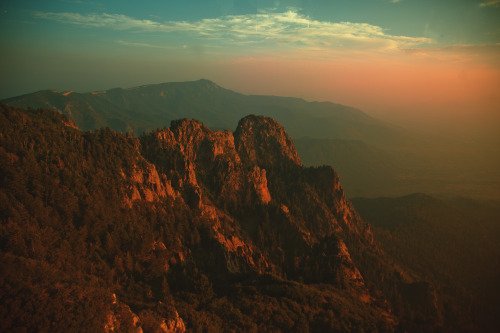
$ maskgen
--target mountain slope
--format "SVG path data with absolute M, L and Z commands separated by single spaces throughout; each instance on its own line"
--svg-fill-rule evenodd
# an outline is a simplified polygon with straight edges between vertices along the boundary
M 471 325 L 475 325 L 475 330 L 490 332 L 498 331 L 500 324 L 497 316 L 499 309 L 497 300 L 500 295 L 497 281 L 500 277 L 500 249 L 498 242 L 500 235 L 500 207 L 497 203 L 474 201 L 467 198 L 445 202 L 421 193 L 395 198 L 378 198 L 374 199 L 356 198 L 352 200 L 354 205 L 361 215 L 365 219 L 373 226 L 374 236 L 384 251 L 392 257 L 398 265 L 404 265 L 433 283 L 442 296 L 440 301 L 444 303 L 445 319 L 456 325 L 455 330 L 473 330 Z M 465 308 L 470 308 L 468 316 L 457 314 Z
M 376 253 L 367 225 L 361 221 L 347 200 L 332 168 L 303 168 L 292 142 L 282 127 L 270 118 L 250 116 L 240 121 L 235 133 L 212 131 L 199 122 L 187 119 L 172 122 L 171 127 L 135 139 L 107 129 L 82 133 L 65 117 L 47 110 L 24 111 L 1 105 L 0 187 L 1 247 L 1 330 L 65 331 L 80 328 L 95 331 L 145 331 L 162 329 L 176 331 L 301 331 L 393 330 L 397 319 L 389 313 L 382 296 L 373 294 L 375 288 L 368 287 L 348 249 L 355 245 L 365 253 Z
M 47 110 L 25 111 L 1 105 L 0 188 L 1 243 L 0 308 L 2 315 L 1 330 L 66 331 L 80 326 L 93 331 L 152 331 L 160 329 L 175 331 L 268 331 L 299 332 L 390 331 L 415 327 L 423 331 L 439 329 L 441 322 L 432 287 L 414 275 L 410 278 L 379 249 L 367 224 L 363 222 L 345 197 L 336 172 L 330 167 L 303 167 L 293 143 L 281 125 L 271 118 L 250 115 L 240 120 L 235 132 L 211 130 L 198 121 L 184 119 L 173 121 L 170 127 L 135 138 L 106 129 L 93 132 L 81 132 L 64 116 Z M 414 300 L 415 292 L 422 296 Z

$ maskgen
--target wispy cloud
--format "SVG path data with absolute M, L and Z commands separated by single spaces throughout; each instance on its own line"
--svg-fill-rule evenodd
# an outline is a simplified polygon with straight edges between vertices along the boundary
M 144 19 L 136 19 L 122 14 L 91 14 L 42 12 L 36 13 L 37 17 L 62 23 L 79 25 L 89 27 L 148 32 L 181 33 L 190 34 L 194 37 L 206 39 L 215 39 L 232 43 L 271 43 L 283 46 L 290 45 L 298 47 L 373 49 L 382 50 L 407 48 L 425 44 L 432 43 L 432 39 L 421 37 L 398 36 L 389 34 L 381 27 L 365 23 L 317 21 L 293 11 L 280 13 L 262 13 L 247 15 L 233 15 L 210 19 L 204 19 L 197 21 L 173 21 L 161 22 Z
M 496 7 L 500 6 L 500 0 L 487 0 L 483 1 L 480 5 L 481 7 L 494 6 Z
M 158 45 L 150 44 L 148 43 L 132 42 L 120 40 L 117 40 L 116 42 L 121 45 L 127 46 L 140 47 L 152 48 L 167 49 L 171 49 L 171 47 Z
M 80 25 L 90 27 L 101 27 L 119 30 L 127 30 L 136 29 L 157 31 L 160 30 L 165 30 L 162 24 L 149 20 L 137 20 L 121 14 L 94 14 L 82 15 L 78 13 L 65 13 L 43 12 L 38 12 L 34 15 L 40 18 L 56 21 L 62 23 Z

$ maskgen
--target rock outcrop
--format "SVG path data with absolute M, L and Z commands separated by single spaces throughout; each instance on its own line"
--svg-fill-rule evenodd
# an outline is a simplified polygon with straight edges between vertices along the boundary
M 173 121 L 170 127 L 152 133 L 142 139 L 143 154 L 149 162 L 164 171 L 167 180 L 158 180 L 154 172 L 134 176 L 136 182 L 149 184 L 160 191 L 162 195 L 180 193 L 186 203 L 197 210 L 209 221 L 213 236 L 213 253 L 203 260 L 230 274 L 273 272 L 279 274 L 299 276 L 308 269 L 307 275 L 316 282 L 352 281 L 352 285 L 364 288 L 363 278 L 349 254 L 349 250 L 342 240 L 342 233 L 348 232 L 364 242 L 370 239 L 370 231 L 361 220 L 345 197 L 337 175 L 331 167 L 303 168 L 292 141 L 282 126 L 271 118 L 252 115 L 241 119 L 234 135 L 228 131 L 213 131 L 196 120 L 185 119 Z M 277 211 L 271 222 L 268 213 L 251 217 L 242 215 L 242 211 L 251 211 L 262 206 L 264 211 Z M 317 247 L 321 245 L 328 250 L 328 254 L 317 256 Z M 141 193 L 141 198 L 148 200 L 151 196 L 144 197 Z M 278 237 L 268 233 L 280 233 Z

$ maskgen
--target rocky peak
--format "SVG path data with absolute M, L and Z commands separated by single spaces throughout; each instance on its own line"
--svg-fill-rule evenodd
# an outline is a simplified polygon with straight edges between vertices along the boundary
M 170 129 L 178 142 L 184 145 L 189 145 L 193 143 L 197 143 L 205 133 L 211 131 L 200 122 L 196 120 L 190 119 L 181 119 L 179 120 L 175 120 L 171 122 Z
M 196 120 L 189 119 L 173 120 L 170 129 L 164 130 L 161 139 L 166 140 L 177 145 L 192 163 L 202 160 L 207 160 L 212 163 L 218 155 L 230 155 L 234 158 L 237 158 L 235 148 L 233 134 L 229 131 L 212 131 L 202 123 Z
M 298 154 L 292 141 L 282 126 L 272 118 L 254 115 L 250 115 L 240 120 L 234 135 L 236 149 L 241 159 L 247 163 L 259 165 L 266 168 L 272 165 L 294 164 L 300 166 L 302 165 Z
M 183 118 L 184 119 L 173 120 L 171 123 L 170 129 L 174 132 L 185 132 L 189 129 L 194 130 L 198 130 L 203 128 L 207 128 L 203 125 L 203 123 L 195 119 L 191 119 Z
M 311 270 L 310 264 L 320 264 L 307 259 L 315 244 L 332 242 L 329 237 L 344 231 L 358 233 L 359 220 L 345 197 L 337 174 L 331 167 L 303 168 L 293 143 L 283 127 L 272 118 L 251 115 L 241 119 L 234 135 L 229 131 L 212 131 L 197 120 L 185 119 L 173 121 L 171 127 L 151 134 L 154 143 L 145 140 L 143 148 L 153 149 L 147 154 L 153 164 L 167 163 L 159 167 L 168 171 L 168 178 L 172 178 L 173 192 L 179 193 L 190 207 L 198 207 L 213 227 L 213 231 L 226 259 L 228 270 L 234 273 L 252 270 L 260 272 L 271 266 L 292 274 L 299 274 L 303 271 Z M 360 280 L 359 274 L 347 253 L 347 248 L 332 246 L 329 252 L 340 255 L 325 258 L 332 267 L 331 272 L 322 274 L 324 280 L 341 275 L 343 280 Z M 255 210 L 256 206 L 275 215 L 266 227 L 262 221 L 269 213 L 242 221 L 241 226 L 231 215 L 239 216 L 241 210 Z M 281 234 L 279 240 L 272 235 L 278 231 L 274 228 L 287 228 L 287 234 Z M 267 245 L 253 253 L 254 242 Z M 297 260 L 302 263 L 296 267 L 284 262 Z M 235 231 L 241 241 L 235 243 L 233 235 Z M 339 262 L 343 264 L 348 270 L 337 269 Z M 232 222 L 222 227 L 224 219 Z M 259 260 L 259 253 L 266 259 Z M 279 213 L 275 212 L 276 207 L 280 207 Z

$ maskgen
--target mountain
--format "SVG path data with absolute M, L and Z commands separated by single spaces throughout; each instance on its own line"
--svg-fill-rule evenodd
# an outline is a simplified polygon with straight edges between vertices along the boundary
M 188 119 L 173 120 L 170 127 L 150 132 L 137 138 L 105 129 L 82 133 L 66 116 L 48 110 L 23 110 L 0 104 L 0 238 L 0 311 L 2 315 L 0 331 L 59 331 L 85 330 L 94 331 L 210 331 L 344 332 L 351 331 L 436 331 L 450 329 L 444 324 L 439 292 L 417 273 L 408 271 L 384 253 L 374 239 L 369 225 L 362 220 L 345 196 L 337 174 L 332 167 L 304 167 L 291 139 L 281 125 L 272 118 L 252 115 L 240 119 L 235 131 L 213 131 L 199 121 Z M 467 309 L 462 309 L 461 315 L 467 320 Z
M 235 128 L 239 120 L 246 115 L 256 113 L 274 118 L 284 126 L 293 139 L 302 137 L 359 140 L 386 146 L 400 145 L 410 139 L 404 131 L 373 118 L 354 108 L 327 102 L 310 102 L 297 98 L 271 96 L 245 95 L 223 88 L 208 80 L 200 80 L 191 82 L 177 82 L 148 85 L 126 89 L 117 88 L 103 91 L 85 93 L 69 92 L 61 93 L 52 90 L 48 90 L 3 100 L 7 105 L 24 108 L 48 108 L 62 113 L 70 117 L 81 130 L 93 130 L 106 127 L 122 132 L 133 131 L 138 135 L 144 132 L 168 126 L 172 120 L 183 118 L 192 118 L 200 120 L 211 129 L 224 129 Z
M 464 317 L 457 314 L 459 308 L 468 308 L 477 331 L 497 331 L 500 327 L 498 316 L 500 309 L 497 301 L 500 296 L 498 284 L 500 277 L 500 247 L 497 242 L 500 237 L 500 205 L 495 202 L 473 200 L 464 198 L 456 199 L 440 200 L 424 194 L 413 194 L 402 197 L 369 199 L 365 198 L 355 198 L 351 200 L 362 217 L 371 224 L 375 239 L 380 246 L 398 265 L 402 265 L 424 277 L 434 285 L 442 295 L 443 308 L 447 309 L 444 314 L 450 321 L 454 321 L 458 327 L 454 330 L 473 330 L 471 322 L 463 321 Z

